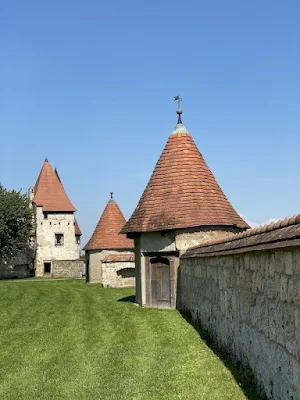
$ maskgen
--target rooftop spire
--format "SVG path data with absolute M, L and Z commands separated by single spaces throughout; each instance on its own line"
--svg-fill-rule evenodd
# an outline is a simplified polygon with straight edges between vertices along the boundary
M 113 192 L 110 192 L 110 196 L 111 196 L 109 201 L 110 203 L 114 202 L 113 196 Z
M 181 96 L 176 96 L 173 98 L 175 99 L 173 100 L 178 102 L 178 108 L 176 112 L 178 115 L 178 120 L 177 124 L 182 124 L 181 115 L 183 112 L 181 108 L 180 109 L 180 104 L 182 100 L 183 99 L 179 97 Z
M 172 133 L 172 134 L 185 133 L 189 133 L 186 128 L 183 124 L 181 118 L 181 116 L 183 112 L 180 106 L 180 104 L 182 100 L 179 95 L 174 97 L 174 101 L 177 101 L 178 103 L 178 107 L 176 111 L 178 118 L 177 125 L 176 125 L 174 130 Z
M 48 162 L 48 158 L 46 156 L 45 161 L 46 162 Z

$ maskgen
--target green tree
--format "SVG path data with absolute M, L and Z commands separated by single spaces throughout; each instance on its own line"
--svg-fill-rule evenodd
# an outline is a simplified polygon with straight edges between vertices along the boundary
M 9 190 L 5 189 L 0 183 L 0 259 L 8 259 L 15 256 L 20 251 L 24 250 L 27 246 L 32 228 L 33 218 L 33 210 L 29 208 L 29 200 L 27 196 L 21 193 L 21 191 Z

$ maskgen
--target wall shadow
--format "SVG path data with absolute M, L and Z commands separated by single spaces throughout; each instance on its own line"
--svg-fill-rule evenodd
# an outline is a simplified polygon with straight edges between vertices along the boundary
M 266 397 L 257 391 L 259 386 L 250 368 L 235 360 L 233 358 L 224 348 L 220 348 L 210 333 L 202 328 L 200 322 L 195 322 L 188 311 L 184 311 L 182 306 L 180 297 L 181 293 L 181 269 L 179 264 L 178 270 L 176 308 L 184 319 L 196 330 L 200 337 L 214 353 L 223 363 L 228 370 L 229 370 L 239 386 L 240 386 L 244 394 L 248 400 L 266 400 Z
M 130 295 L 132 296 L 127 296 L 119 299 L 116 301 L 121 302 L 125 302 L 136 303 L 135 295 Z
M 212 336 L 194 321 L 193 321 L 191 316 L 189 312 L 179 310 L 181 315 L 189 324 L 193 326 L 198 333 L 202 341 L 204 341 L 207 345 L 222 362 L 231 373 L 234 378 L 243 391 L 248 400 L 265 400 L 266 397 L 258 393 L 257 388 L 257 383 L 250 369 L 238 362 L 234 362 L 229 353 L 225 349 L 221 349 L 213 339 Z

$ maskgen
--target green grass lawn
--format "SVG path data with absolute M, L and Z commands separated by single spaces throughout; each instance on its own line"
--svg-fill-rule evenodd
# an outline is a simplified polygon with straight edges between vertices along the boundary
M 193 327 L 186 322 L 177 311 L 143 309 L 123 299 L 134 294 L 134 289 L 105 289 L 97 285 L 87 285 L 81 280 L 53 280 L 38 281 L 32 280 L 0 281 L 0 399 L 110 399 L 114 400 L 157 399 L 191 399 L 195 400 L 206 399 L 221 400 L 256 399 L 255 395 L 247 397 L 229 371 L 218 357 L 210 350 Z

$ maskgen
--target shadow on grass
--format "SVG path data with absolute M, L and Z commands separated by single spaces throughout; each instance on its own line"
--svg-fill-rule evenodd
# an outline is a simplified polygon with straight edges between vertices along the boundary
M 233 364 L 228 353 L 224 350 L 219 348 L 210 335 L 205 331 L 197 324 L 192 320 L 191 316 L 188 312 L 184 312 L 180 311 L 182 316 L 189 324 L 193 326 L 198 333 L 201 338 L 207 345 L 222 361 L 226 368 L 230 370 L 232 375 L 243 391 L 248 400 L 260 400 L 267 399 L 263 396 L 258 394 L 257 387 L 257 383 L 251 371 L 248 367 L 244 366 L 240 363 Z
M 135 303 L 135 295 L 130 295 L 132 296 L 127 296 L 119 299 L 116 301 L 121 302 L 126 302 Z

